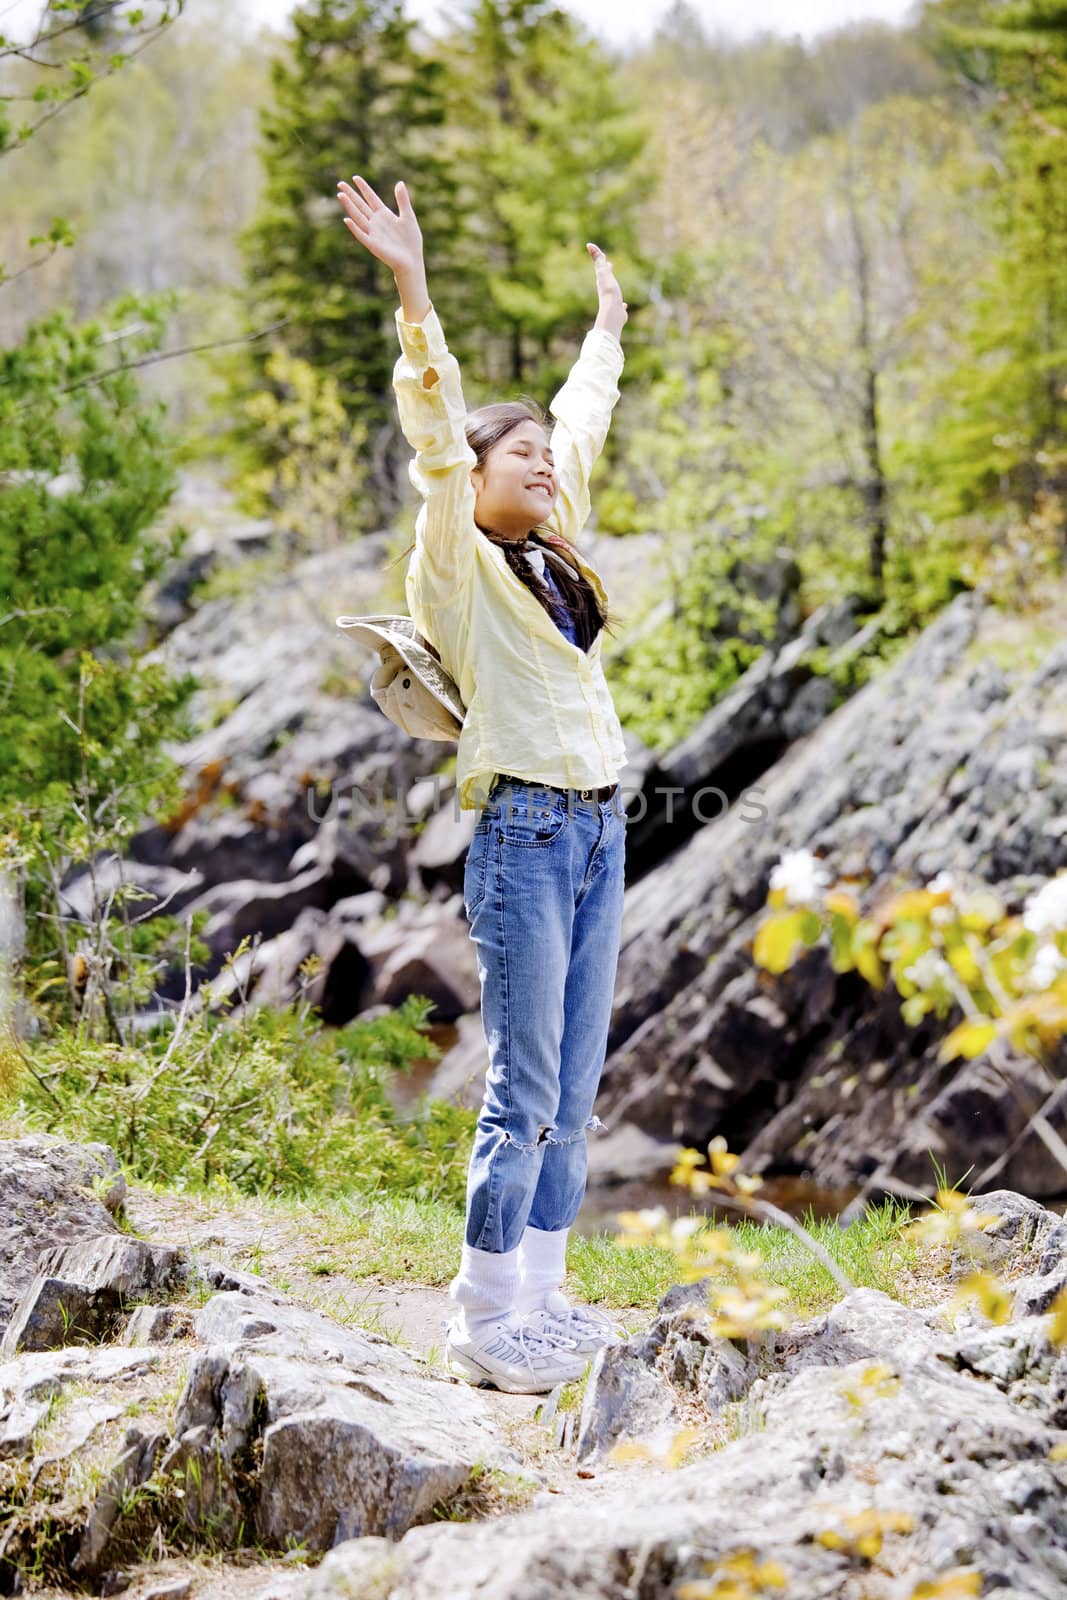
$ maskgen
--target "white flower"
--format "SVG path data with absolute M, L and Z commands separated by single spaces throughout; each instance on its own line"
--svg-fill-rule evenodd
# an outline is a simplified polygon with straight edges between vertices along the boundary
M 638 1215 L 643 1225 L 654 1230 L 660 1228 L 667 1220 L 667 1211 L 663 1205 L 655 1208 L 639 1210 Z
M 1050 880 L 1028 899 L 1024 908 L 1023 923 L 1027 930 L 1036 934 L 1053 933 L 1067 928 L 1067 871 Z
M 931 988 L 939 979 L 951 977 L 951 969 L 947 961 L 934 950 L 927 950 L 908 967 L 902 971 L 902 975 L 921 989 Z
M 1053 943 L 1045 943 L 1038 948 L 1027 977 L 1027 987 L 1035 991 L 1042 991 L 1049 988 L 1063 972 L 1067 970 L 1067 959 Z
M 950 892 L 955 888 L 955 880 L 949 872 L 942 870 L 931 880 L 926 885 L 928 891 L 936 894 Z
M 675 1218 L 671 1226 L 671 1237 L 677 1241 L 682 1241 L 693 1236 L 704 1224 L 706 1219 L 696 1216 Z
M 770 888 L 784 890 L 787 905 L 808 905 L 819 898 L 820 890 L 829 885 L 831 878 L 809 850 L 803 849 L 786 852 L 771 872 Z

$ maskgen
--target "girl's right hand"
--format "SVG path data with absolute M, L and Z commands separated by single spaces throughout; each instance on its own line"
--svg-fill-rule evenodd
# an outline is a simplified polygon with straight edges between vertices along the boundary
M 346 214 L 343 221 L 350 232 L 375 256 L 400 277 L 419 271 L 423 265 L 422 235 L 406 186 L 402 181 L 394 186 L 398 209 L 395 214 L 361 176 L 354 175 L 355 190 L 342 180 L 338 182 L 338 198 Z

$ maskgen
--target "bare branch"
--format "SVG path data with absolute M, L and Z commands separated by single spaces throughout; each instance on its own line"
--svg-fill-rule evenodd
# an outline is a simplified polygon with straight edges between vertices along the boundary
M 161 20 L 136 49 L 123 53 L 123 58 L 117 66 L 108 65 L 106 69 L 94 75 L 92 79 L 53 106 L 49 111 L 28 128 L 24 137 L 0 148 L 0 158 L 25 144 L 29 138 L 69 106 L 89 92 L 95 84 L 112 76 L 130 61 L 134 59 L 178 19 L 184 7 L 184 0 L 172 0 L 178 9 L 173 17 L 168 13 L 171 0 L 167 0 L 168 10 Z M 34 40 L 31 49 L 45 39 L 55 38 L 81 24 L 71 23 L 58 30 Z M 9 55 L 19 53 L 19 47 L 9 47 L 0 51 L 0 60 Z M 0 95 L 0 105 L 5 98 Z
M 90 375 L 69 385 L 50 389 L 47 398 L 51 399 L 52 395 L 66 394 L 102 382 L 111 376 L 149 366 L 190 353 L 197 353 L 260 339 L 288 324 L 293 319 L 285 317 L 252 334 L 239 336 L 229 339 L 188 346 L 146 357 L 139 360 L 123 363 L 99 373 Z M 15 411 L 23 411 L 42 401 L 34 399 L 22 403 Z

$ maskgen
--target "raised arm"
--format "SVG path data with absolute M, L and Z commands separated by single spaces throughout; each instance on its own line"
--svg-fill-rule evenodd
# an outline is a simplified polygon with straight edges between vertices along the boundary
M 549 407 L 555 420 L 552 444 L 560 491 L 549 522 L 574 544 L 577 540 L 590 512 L 589 480 L 594 464 L 603 447 L 619 392 L 617 382 L 624 363 L 620 337 L 628 312 L 610 262 L 596 244 L 586 245 L 595 265 L 598 306 L 596 321 L 584 340 L 579 358 Z
M 401 304 L 395 319 L 402 351 L 392 374 L 401 427 L 415 454 L 408 473 L 424 500 L 415 527 L 419 574 L 427 602 L 441 604 L 453 599 L 471 578 L 475 554 L 473 514 L 475 494 L 469 478 L 477 457 L 465 440 L 464 421 L 466 415 L 458 364 L 448 349 L 428 293 L 421 233 L 405 183 L 396 184 L 397 213 L 392 211 L 360 176 L 353 176 L 354 189 L 342 181 L 338 183 L 338 198 L 345 212 L 344 222 L 354 237 L 393 271 Z

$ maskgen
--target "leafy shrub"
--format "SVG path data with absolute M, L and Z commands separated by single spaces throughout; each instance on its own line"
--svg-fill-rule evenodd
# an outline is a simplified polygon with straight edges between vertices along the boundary
M 635 636 L 613 651 L 609 662 L 613 697 L 621 720 L 653 750 L 662 751 L 686 736 L 695 724 L 737 681 L 774 638 L 776 616 L 773 602 L 749 591 L 737 578 L 737 565 L 744 546 L 717 534 L 694 535 L 688 547 L 685 573 L 669 588 L 655 593 L 647 617 L 668 599 L 671 613 L 656 626 L 635 629 Z
M 421 1029 L 432 1002 L 415 995 L 387 1016 L 329 1031 L 302 1001 L 281 1010 L 258 1008 L 229 1019 L 201 1011 L 179 1028 L 162 1023 L 132 1045 L 78 1041 L 69 1030 L 23 1051 L 20 1070 L 6 1096 L 8 1113 L 22 1126 L 111 1144 L 133 1176 L 184 1190 L 230 1185 L 251 1195 L 340 1195 L 359 1188 L 462 1204 L 474 1113 L 445 1102 L 425 1102 L 406 1120 L 395 1110 L 387 1091 L 393 1075 L 437 1050 Z

